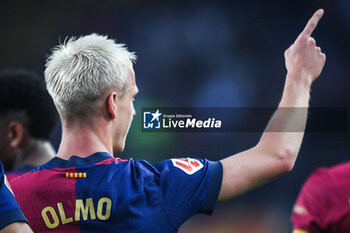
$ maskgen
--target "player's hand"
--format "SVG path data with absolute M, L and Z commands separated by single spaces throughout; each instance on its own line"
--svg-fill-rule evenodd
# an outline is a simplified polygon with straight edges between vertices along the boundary
M 326 58 L 325 54 L 321 52 L 320 47 L 317 47 L 315 40 L 310 36 L 316 27 L 324 12 L 320 9 L 314 13 L 314 14 L 308 22 L 304 29 L 297 38 L 295 42 L 285 51 L 285 62 L 288 74 L 288 77 L 295 81 L 305 83 L 310 85 L 320 74 L 324 66 Z

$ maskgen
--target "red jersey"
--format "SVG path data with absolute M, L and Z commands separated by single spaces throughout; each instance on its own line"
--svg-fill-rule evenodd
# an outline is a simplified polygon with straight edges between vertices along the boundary
M 292 218 L 294 233 L 304 232 L 313 233 L 350 233 L 350 161 L 330 168 L 321 168 L 316 170 L 308 179 L 305 183 L 298 197 L 295 205 L 293 209 Z

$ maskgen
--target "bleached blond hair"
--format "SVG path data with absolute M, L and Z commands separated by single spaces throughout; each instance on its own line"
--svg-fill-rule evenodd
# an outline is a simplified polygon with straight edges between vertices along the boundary
M 46 63 L 45 75 L 45 79 L 48 91 L 52 97 L 59 112 L 68 118 L 73 117 L 89 116 L 97 112 L 96 104 L 109 89 L 116 88 L 121 94 L 124 90 L 130 80 L 130 74 L 132 67 L 132 63 L 136 61 L 136 57 L 134 53 L 128 51 L 124 44 L 118 44 L 115 41 L 104 36 L 93 33 L 89 35 L 83 36 L 77 39 L 73 37 L 54 48 Z

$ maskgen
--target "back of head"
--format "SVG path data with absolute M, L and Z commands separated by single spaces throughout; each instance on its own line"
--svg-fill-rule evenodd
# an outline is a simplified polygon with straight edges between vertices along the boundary
M 6 126 L 11 121 L 18 121 L 26 128 L 30 136 L 36 139 L 49 140 L 51 134 L 57 122 L 57 112 L 52 100 L 45 87 L 44 80 L 34 73 L 29 72 L 22 70 L 11 70 L 0 73 L 0 117 L 1 127 Z
M 95 34 L 91 34 L 77 39 L 72 38 L 63 44 L 56 47 L 48 59 L 46 64 L 45 77 L 47 88 L 54 101 L 59 112 L 67 120 L 88 118 L 98 113 L 97 106 L 98 102 L 108 90 L 113 88 L 122 93 L 128 83 L 132 64 L 136 58 L 135 54 L 129 52 L 123 44 L 118 44 L 113 40 L 109 39 L 105 36 Z

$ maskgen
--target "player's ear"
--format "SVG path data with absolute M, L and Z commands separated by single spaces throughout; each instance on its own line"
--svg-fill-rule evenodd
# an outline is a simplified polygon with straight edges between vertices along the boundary
M 117 118 L 116 117 L 117 111 L 117 104 L 116 106 L 117 98 L 117 94 L 116 92 L 112 92 L 107 96 L 106 105 L 106 110 L 108 115 L 113 119 Z
M 23 125 L 21 123 L 16 121 L 11 121 L 8 127 L 8 134 L 7 134 L 10 144 L 11 147 L 16 148 L 21 144 L 24 138 L 25 134 L 25 129 Z

